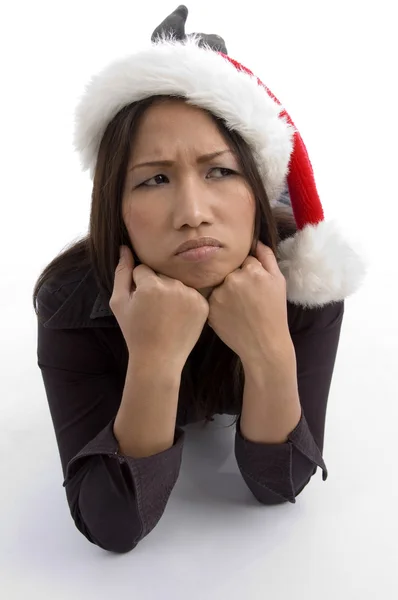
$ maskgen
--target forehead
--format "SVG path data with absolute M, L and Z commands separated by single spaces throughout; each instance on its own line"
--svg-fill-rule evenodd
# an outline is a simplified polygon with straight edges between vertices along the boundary
M 198 153 L 209 152 L 220 149 L 220 144 L 225 146 L 225 142 L 215 122 L 207 112 L 199 108 L 190 105 L 180 100 L 168 100 L 150 107 L 145 113 L 142 118 L 135 137 L 133 147 L 133 157 L 143 153 L 159 154 L 167 150 L 171 151 L 177 146 L 183 147 L 187 149 L 197 149 Z

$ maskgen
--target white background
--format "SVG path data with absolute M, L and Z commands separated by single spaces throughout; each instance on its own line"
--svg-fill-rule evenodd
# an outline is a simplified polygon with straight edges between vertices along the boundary
M 67 2 L 12 1 L 1 3 L 1 237 L 0 488 L 0 596 L 7 600 L 31 598 L 80 599 L 138 598 L 142 600 L 270 599 L 347 600 L 397 596 L 398 534 L 397 433 L 398 429 L 397 208 L 397 34 L 394 2 L 360 0 L 257 2 L 190 1 L 187 33 L 198 31 L 223 35 L 230 55 L 250 67 L 285 105 L 307 145 L 327 219 L 337 219 L 341 228 L 371 264 L 368 277 L 360 292 L 348 300 L 328 408 L 324 454 L 330 477 L 323 483 L 320 469 L 294 504 L 264 507 L 251 498 L 233 459 L 233 429 L 220 429 L 218 420 L 207 433 L 189 427 L 180 477 L 158 526 L 131 552 L 122 556 L 106 552 L 89 543 L 74 526 L 66 502 L 58 453 L 36 354 L 36 321 L 31 296 L 36 278 L 48 262 L 69 243 L 87 233 L 91 187 L 88 174 L 82 173 L 72 146 L 73 109 L 89 77 L 113 58 L 137 50 L 178 2 L 71 0 Z

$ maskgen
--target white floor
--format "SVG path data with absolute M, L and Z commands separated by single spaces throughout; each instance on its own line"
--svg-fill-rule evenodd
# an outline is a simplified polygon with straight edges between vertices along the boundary
M 323 483 L 320 469 L 295 503 L 266 508 L 253 499 L 237 469 L 233 455 L 234 428 L 222 428 L 230 419 L 221 417 L 204 432 L 197 426 L 188 427 L 181 474 L 159 525 L 130 554 L 110 554 L 89 543 L 74 527 L 66 502 L 56 444 L 36 356 L 36 322 L 30 297 L 35 279 L 46 263 L 70 241 L 86 232 L 91 186 L 71 152 L 71 110 L 88 76 L 112 56 L 128 50 L 127 35 L 142 39 L 178 4 L 167 2 L 142 17 L 143 27 L 134 26 L 132 2 L 113 1 L 111 15 L 108 3 L 83 2 L 84 9 L 69 1 L 64 14 L 53 4 L 38 1 L 32 4 L 16 2 L 8 12 L 8 49 L 2 53 L 9 85 L 4 107 L 2 196 L 3 220 L 1 263 L 0 476 L 0 597 L 8 600 L 38 598 L 104 600 L 111 598 L 136 598 L 142 600 L 265 600 L 337 600 L 397 597 L 398 533 L 397 433 L 398 429 L 397 204 L 397 137 L 392 19 L 383 3 L 335 2 L 332 15 L 319 3 L 306 1 L 273 7 L 269 22 L 270 40 L 265 38 L 260 19 L 235 10 L 227 2 L 190 2 L 189 31 L 215 31 L 225 37 L 230 53 L 266 77 L 268 65 L 262 67 L 257 48 L 264 44 L 266 57 L 275 46 L 269 71 L 274 93 L 283 96 L 303 135 L 312 158 L 327 215 L 336 218 L 367 254 L 371 270 L 361 291 L 347 301 L 345 319 L 328 407 L 324 454 L 330 477 Z M 253 32 L 251 55 L 240 36 L 242 19 Z M 122 32 L 110 42 L 103 32 L 120 27 Z M 275 29 L 285 29 L 278 48 Z M 257 2 L 244 3 L 254 11 L 259 10 Z M 89 26 L 97 14 L 96 28 Z

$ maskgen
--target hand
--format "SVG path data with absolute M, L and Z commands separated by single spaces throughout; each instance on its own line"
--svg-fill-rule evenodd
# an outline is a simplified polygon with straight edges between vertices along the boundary
M 286 281 L 279 268 L 274 254 L 270 248 L 258 241 L 256 249 L 256 257 L 248 256 L 241 267 L 227 275 L 222 284 L 215 288 L 208 299 L 209 305 L 208 323 L 225 344 L 229 346 L 241 359 L 244 364 L 267 359 L 291 349 L 293 344 L 289 332 L 287 312 Z
M 185 285 L 180 281 L 155 272 L 144 263 L 134 268 L 134 258 L 130 249 L 125 245 L 126 255 L 120 259 L 115 271 L 114 287 L 109 305 L 118 322 L 130 354 L 142 358 L 146 354 L 154 364 L 167 365 L 182 370 L 189 355 L 200 336 L 208 316 L 209 307 L 206 299 L 196 290 Z

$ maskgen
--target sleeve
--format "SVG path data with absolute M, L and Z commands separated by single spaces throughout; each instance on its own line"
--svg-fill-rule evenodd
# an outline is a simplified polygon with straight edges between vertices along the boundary
M 171 492 L 178 478 L 182 456 L 184 437 L 184 431 L 176 425 L 173 447 L 149 457 L 133 458 L 118 453 L 118 444 L 113 432 L 113 425 L 122 397 L 124 383 L 110 367 L 109 356 L 94 328 L 66 329 L 48 329 L 38 319 L 38 365 L 41 370 L 61 461 L 67 499 L 72 517 L 78 530 L 91 542 L 106 550 L 123 553 L 130 551 L 153 529 L 163 514 Z M 47 313 L 47 319 L 54 301 L 52 294 L 42 289 L 38 297 L 39 316 Z
M 290 306 L 290 316 L 292 323 L 290 330 L 295 349 L 297 366 L 298 387 L 302 411 L 299 423 L 289 435 L 286 443 L 278 444 L 265 444 L 252 442 L 243 438 L 240 428 L 240 416 L 237 422 L 235 440 L 235 454 L 238 466 L 245 482 L 256 498 L 263 504 L 278 504 L 288 501 L 295 504 L 295 499 L 309 482 L 319 466 L 323 472 L 323 482 L 328 478 L 327 468 L 322 457 L 327 404 L 339 341 L 344 311 L 344 301 L 317 308 L 306 309 Z

